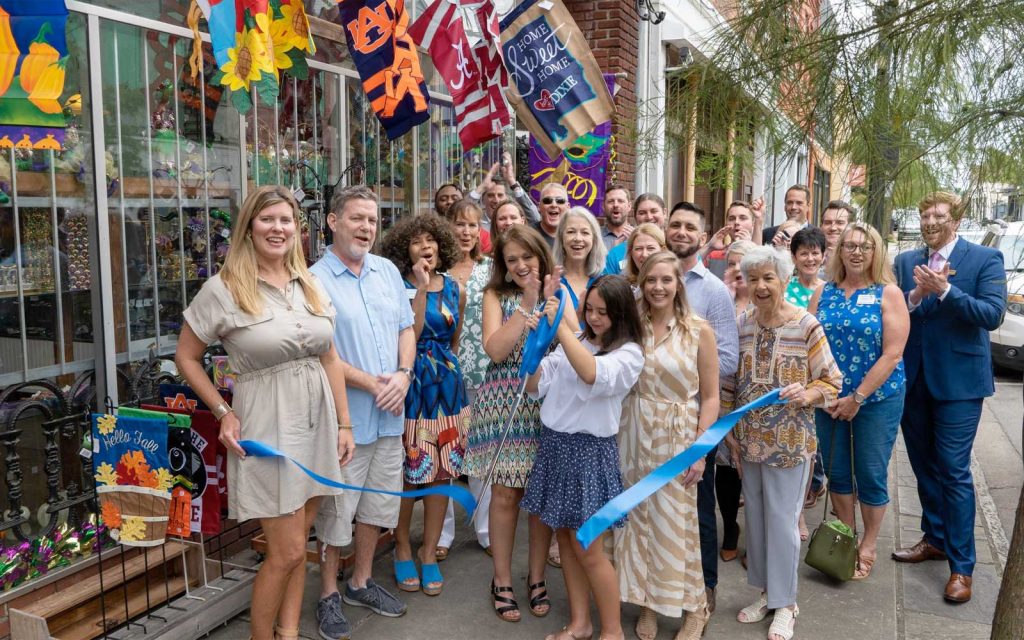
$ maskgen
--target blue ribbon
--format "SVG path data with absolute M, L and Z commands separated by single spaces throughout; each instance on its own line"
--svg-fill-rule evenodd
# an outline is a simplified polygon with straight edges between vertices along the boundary
M 331 487 L 348 490 L 375 493 L 396 496 L 402 498 L 413 498 L 430 495 L 444 495 L 455 500 L 461 504 L 468 514 L 472 515 L 477 505 L 476 501 L 468 490 L 461 486 L 455 485 L 441 485 L 418 490 L 399 492 L 350 485 L 334 481 L 318 474 L 287 455 L 264 443 L 251 440 L 242 440 L 237 442 L 248 455 L 259 457 L 277 457 L 292 462 L 318 483 Z
M 775 404 L 781 404 L 786 401 L 778 399 L 781 389 L 776 389 L 720 418 L 709 427 L 707 431 L 688 448 L 660 466 L 636 483 L 608 502 L 585 522 L 577 532 L 576 538 L 585 549 L 607 529 L 622 518 L 642 501 L 652 495 L 685 471 L 698 460 L 704 457 L 720 443 L 746 413 L 752 410 Z
M 524 344 L 519 377 L 524 379 L 536 372 L 542 359 L 546 354 L 555 336 L 563 315 L 566 302 L 564 289 L 559 288 L 554 295 L 560 300 L 556 315 L 553 321 L 549 322 L 546 315 L 542 315 L 536 328 L 530 331 Z

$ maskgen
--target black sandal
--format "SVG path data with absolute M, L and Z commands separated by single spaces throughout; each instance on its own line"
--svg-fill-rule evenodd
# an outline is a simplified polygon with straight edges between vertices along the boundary
M 501 603 L 505 606 L 494 606 L 494 613 L 502 620 L 506 622 L 515 623 L 520 621 L 521 617 L 509 618 L 504 615 L 513 612 L 520 612 L 516 599 L 499 595 L 501 593 L 514 593 L 513 587 L 497 587 L 492 579 L 491 587 L 492 606 Z
M 532 615 L 539 618 L 543 618 L 550 613 L 551 604 L 546 587 L 546 581 L 542 580 L 536 583 L 530 584 L 528 578 L 527 580 L 529 591 L 531 595 L 530 602 L 530 611 Z M 537 608 L 547 604 L 548 609 L 541 613 L 537 611 Z M 537 589 L 541 590 L 539 594 L 535 596 L 531 596 Z

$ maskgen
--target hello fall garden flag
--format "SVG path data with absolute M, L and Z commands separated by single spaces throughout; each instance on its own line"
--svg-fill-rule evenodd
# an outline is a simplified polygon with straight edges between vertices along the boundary
M 519 116 L 550 158 L 557 157 L 580 137 L 612 118 L 613 103 L 600 69 L 583 35 L 570 14 L 560 0 L 524 0 L 500 22 L 501 48 L 509 79 L 506 95 Z

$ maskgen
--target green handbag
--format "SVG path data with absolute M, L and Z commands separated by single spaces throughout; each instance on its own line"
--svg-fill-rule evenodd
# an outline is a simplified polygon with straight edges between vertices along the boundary
M 858 558 L 856 523 L 856 506 L 854 510 L 854 525 L 853 529 L 838 519 L 826 521 L 829 512 L 828 505 L 829 490 L 825 498 L 822 522 L 811 535 L 805 560 L 806 564 L 839 581 L 847 581 L 852 578 L 856 569 Z M 835 421 L 833 421 L 828 471 L 830 476 L 835 444 Z M 853 466 L 853 435 L 851 426 L 851 477 Z

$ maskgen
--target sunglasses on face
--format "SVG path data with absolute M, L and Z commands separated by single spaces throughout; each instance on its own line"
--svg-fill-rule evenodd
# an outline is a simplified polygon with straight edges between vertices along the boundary
M 567 199 L 560 197 L 545 197 L 540 201 L 545 205 L 549 205 L 554 204 L 563 205 L 567 203 Z

